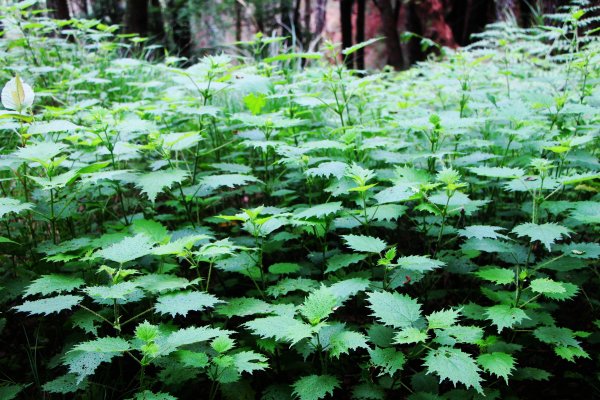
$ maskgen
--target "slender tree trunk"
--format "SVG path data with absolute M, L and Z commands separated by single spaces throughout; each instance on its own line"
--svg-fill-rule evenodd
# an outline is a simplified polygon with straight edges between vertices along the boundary
M 327 0 L 317 0 L 316 13 L 316 21 L 314 34 L 317 36 L 321 35 L 324 29 L 326 21 L 326 16 Z
M 365 41 L 365 24 L 366 4 L 366 0 L 357 0 L 356 28 L 355 35 L 355 41 L 357 44 Z M 365 67 L 365 53 L 364 48 L 356 52 L 354 61 L 356 69 L 363 70 Z
M 385 37 L 385 41 L 387 54 L 387 64 L 398 70 L 402 68 L 403 65 L 402 54 L 399 37 L 396 24 L 397 24 L 397 14 L 395 9 L 392 5 L 391 0 L 374 0 L 376 5 L 380 12 L 382 23 L 382 30 Z
M 137 33 L 144 36 L 148 33 L 148 0 L 127 0 L 124 19 L 125 30 L 129 33 Z
M 342 38 L 342 48 L 344 49 L 352 46 L 352 35 L 353 31 L 352 22 L 352 11 L 354 0 L 340 0 L 340 18 Z M 346 64 L 349 68 L 353 67 L 352 63 L 353 57 L 345 58 Z
M 521 15 L 520 4 L 518 0 L 495 0 L 495 4 L 496 16 L 497 20 L 502 21 L 509 21 L 513 19 L 519 24 L 521 23 Z
M 47 2 L 48 8 L 53 9 L 53 17 L 56 19 L 63 19 L 65 20 L 70 19 L 70 14 L 67 0 L 53 0 Z
M 234 4 L 235 8 L 235 37 L 237 42 L 241 41 L 242 35 L 242 8 L 241 4 L 237 1 L 236 0 Z

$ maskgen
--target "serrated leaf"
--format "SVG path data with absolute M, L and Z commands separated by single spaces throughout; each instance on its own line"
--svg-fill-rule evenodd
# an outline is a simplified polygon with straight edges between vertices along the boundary
M 252 374 L 255 371 L 259 371 L 268 368 L 267 357 L 261 354 L 257 353 L 253 351 L 243 351 L 233 355 L 234 364 L 239 373 L 244 373 L 244 372 Z
M 399 257 L 396 261 L 395 265 L 411 271 L 425 272 L 430 271 L 434 269 L 442 267 L 445 263 L 441 261 L 429 258 L 428 256 L 406 256 L 404 257 Z
M 79 384 L 88 376 L 93 375 L 96 369 L 103 363 L 111 361 L 113 357 L 119 354 L 118 352 L 99 352 L 77 351 L 70 351 L 65 356 L 64 363 L 68 368 L 70 373 L 77 375 L 76 383 Z
M 80 278 L 70 276 L 54 274 L 44 275 L 32 282 L 26 289 L 23 296 L 26 297 L 36 294 L 47 295 L 53 293 L 69 292 L 84 285 L 86 283 Z
M 481 386 L 482 379 L 479 374 L 480 370 L 475 362 L 470 355 L 459 349 L 444 346 L 434 350 L 430 350 L 425 358 L 425 365 L 428 367 L 427 374 L 435 373 L 440 376 L 440 382 L 448 379 L 456 386 L 457 383 L 462 383 L 468 388 L 473 387 L 478 393 L 483 394 L 483 390 Z
M 126 299 L 132 294 L 136 292 L 138 288 L 138 284 L 131 282 L 120 282 L 114 285 L 106 286 L 89 286 L 82 290 L 89 296 L 96 299 Z
M 492 352 L 494 353 L 484 354 L 480 355 L 477 359 L 478 364 L 487 372 L 503 378 L 508 385 L 508 377 L 515 368 L 515 361 L 513 357 L 509 354 L 501 352 Z
M 174 317 L 179 314 L 179 315 L 186 316 L 191 311 L 201 311 L 207 308 L 213 307 L 215 304 L 223 302 L 211 294 L 205 292 L 191 291 L 183 292 L 167 294 L 158 297 L 155 307 L 156 312 L 163 314 L 169 314 Z
M 5 197 L 0 197 L 0 218 L 4 217 L 7 213 L 20 213 L 21 211 L 30 210 L 32 209 L 34 205 L 30 203 L 21 203 L 21 200 Z
M 401 371 L 406 361 L 406 358 L 402 352 L 397 351 L 393 347 L 383 348 L 375 347 L 375 349 L 370 349 L 369 354 L 373 365 L 381 369 L 379 376 L 386 374 L 393 376 L 397 371 Z
M 468 238 L 485 239 L 483 238 L 498 239 L 509 239 L 506 235 L 501 234 L 496 231 L 505 230 L 505 228 L 500 227 L 496 226 L 480 225 L 472 225 L 466 227 L 463 229 L 458 230 L 458 235 Z
M 244 327 L 252 331 L 252 333 L 263 338 L 273 338 L 280 341 L 285 341 L 289 342 L 293 345 L 301 340 L 312 336 L 313 331 L 311 325 L 302 322 L 289 316 L 270 316 L 272 317 L 267 317 L 255 319 L 244 324 Z
M 330 289 L 322 285 L 320 288 L 310 293 L 306 298 L 303 304 L 298 309 L 301 315 L 305 317 L 308 322 L 314 326 L 329 316 L 334 310 L 337 303 L 337 299 L 330 290 Z
M 350 350 L 355 350 L 359 348 L 367 348 L 367 340 L 366 336 L 358 332 L 347 330 L 342 330 L 332 334 L 329 340 L 329 346 L 326 348 L 330 356 L 337 359 L 342 354 L 349 354 Z
M 160 392 L 156 393 L 153 392 L 149 390 L 144 390 L 144 391 L 137 394 L 132 398 L 128 400 L 177 400 L 177 398 L 167 393 Z
M 347 246 L 353 250 L 361 252 L 377 253 L 381 253 L 388 245 L 381 239 L 369 236 L 359 235 L 343 235 L 342 237 L 345 241 Z
M 538 278 L 540 279 L 535 279 L 530 282 L 530 287 L 533 292 L 546 294 L 547 293 L 556 293 L 558 294 L 566 292 L 566 289 L 561 282 L 557 282 L 552 280 L 548 278 Z
M 219 314 L 229 317 L 238 316 L 242 317 L 251 315 L 262 314 L 268 314 L 272 312 L 272 308 L 270 304 L 262 300 L 254 298 L 238 298 L 227 300 L 226 304 L 218 306 L 215 311 Z
M 509 306 L 509 305 L 500 304 L 490 307 L 486 307 L 486 318 L 492 320 L 492 323 L 498 327 L 498 332 L 501 333 L 504 328 L 511 328 L 525 319 L 530 319 L 527 315 L 522 309 Z
M 187 171 L 175 169 L 171 169 L 169 170 L 163 170 L 151 172 L 136 177 L 136 187 L 140 188 L 142 192 L 146 194 L 149 200 L 154 203 L 158 194 L 162 192 L 166 188 L 170 188 L 175 183 L 182 183 L 189 175 Z
M 406 344 L 424 342 L 428 339 L 429 335 L 424 331 L 422 331 L 417 328 L 412 327 L 408 327 L 403 329 L 396 333 L 394 337 L 394 343 L 399 344 Z
M 332 176 L 336 178 L 340 179 L 344 176 L 347 164 L 342 162 L 336 161 L 330 161 L 328 162 L 323 162 L 317 167 L 310 168 L 305 172 L 307 176 L 314 177 L 316 176 L 321 177 L 328 177 Z
M 460 314 L 458 310 L 448 309 L 450 310 L 445 310 L 434 312 L 427 316 L 428 326 L 429 329 L 441 329 L 448 328 L 456 324 Z
M 361 261 L 367 258 L 367 255 L 363 254 L 339 254 L 334 256 L 327 260 L 327 267 L 324 273 L 330 273 L 346 267 L 353 264 Z
M 24 312 L 31 314 L 41 314 L 48 315 L 55 312 L 59 312 L 63 310 L 70 309 L 83 301 L 83 296 L 66 295 L 62 295 L 33 301 L 27 301 L 20 305 L 14 307 L 17 311 Z
M 515 279 L 515 274 L 512 270 L 504 268 L 492 267 L 484 268 L 474 273 L 476 275 L 480 278 L 489 281 L 493 282 L 500 285 L 504 285 L 514 283 Z
M 368 301 L 370 304 L 369 308 L 373 311 L 372 315 L 385 325 L 392 326 L 396 328 L 404 328 L 412 326 L 421 316 L 420 305 L 413 299 L 408 296 L 397 293 L 381 292 L 373 292 L 368 294 Z
M 78 351 L 82 352 L 103 353 L 118 353 L 127 351 L 131 349 L 131 347 L 128 341 L 122 338 L 118 337 L 105 337 L 85 342 L 80 343 L 73 347 L 69 352 L 74 352 Z
M 563 226 L 553 223 L 538 224 L 530 223 L 526 223 L 517 226 L 511 231 L 519 236 L 519 237 L 526 236 L 530 237 L 532 242 L 535 241 L 539 241 L 551 252 L 551 245 L 563 236 L 570 236 L 571 230 Z
M 338 213 L 342 208 L 342 202 L 330 202 L 332 203 L 319 204 L 303 210 L 296 214 L 295 213 L 295 218 L 302 219 L 316 218 L 319 219 L 325 217 L 329 215 Z
M 157 339 L 156 342 L 160 348 L 160 354 L 168 354 L 179 347 L 206 341 L 219 337 L 233 334 L 234 332 L 217 328 L 212 328 L 202 326 L 204 327 L 190 327 L 176 331 L 170 334 L 165 338 Z
M 319 400 L 328 395 L 333 396 L 334 390 L 340 386 L 339 380 L 335 377 L 330 375 L 311 375 L 298 379 L 292 386 L 294 390 L 293 392 L 295 396 L 301 400 Z
M 147 255 L 151 254 L 152 250 L 152 244 L 150 239 L 147 235 L 139 234 L 132 237 L 126 237 L 120 241 L 94 253 L 94 257 L 100 257 L 106 260 L 109 260 L 121 264 L 140 258 Z
M 225 186 L 226 187 L 233 188 L 236 186 L 241 186 L 245 185 L 249 183 L 262 182 L 255 177 L 250 175 L 236 174 L 225 174 L 223 175 L 215 175 L 209 176 L 202 178 L 200 182 L 204 185 L 210 188 L 215 189 Z
M 498 167 L 472 167 L 468 169 L 474 173 L 481 176 L 496 178 L 515 178 L 522 177 L 525 173 L 522 169 L 518 168 Z

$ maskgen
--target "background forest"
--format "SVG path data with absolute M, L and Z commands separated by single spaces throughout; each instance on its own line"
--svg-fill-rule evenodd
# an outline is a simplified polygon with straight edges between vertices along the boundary
M 219 0 L 215 1 L 199 0 L 46 0 L 46 6 L 54 10 L 51 15 L 57 19 L 82 18 L 98 19 L 107 24 L 121 24 L 126 32 L 148 37 L 152 43 L 162 44 L 171 54 L 193 58 L 217 52 L 235 41 L 250 40 L 258 31 L 267 36 L 277 35 L 289 37 L 287 44 L 302 51 L 315 51 L 324 40 L 342 43 L 344 48 L 378 36 L 385 36 L 385 42 L 357 52 L 355 56 L 347 60 L 347 64 L 358 69 L 383 67 L 387 64 L 397 69 L 406 69 L 416 61 L 422 60 L 431 49 L 422 45 L 420 38 L 428 38 L 440 45 L 452 48 L 470 43 L 472 34 L 481 32 L 488 23 L 509 20 L 523 27 L 539 24 L 543 14 L 554 13 L 559 6 L 568 4 L 567 0 Z M 408 31 L 417 36 L 405 35 Z

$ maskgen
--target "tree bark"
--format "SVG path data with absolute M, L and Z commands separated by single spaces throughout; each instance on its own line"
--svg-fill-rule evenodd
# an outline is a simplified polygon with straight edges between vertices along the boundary
M 326 20 L 326 16 L 327 0 L 317 0 L 316 11 L 316 19 L 315 30 L 314 34 L 318 37 L 324 29 Z
M 340 0 L 340 18 L 342 38 L 342 48 L 345 49 L 352 46 L 352 36 L 353 31 L 352 22 L 352 9 L 354 0 Z M 353 68 L 352 62 L 354 57 L 344 58 L 346 64 L 349 68 Z
M 402 52 L 400 44 L 399 35 L 397 29 L 397 15 L 396 11 L 392 5 L 391 0 L 374 0 L 376 5 L 380 12 L 382 23 L 382 30 L 385 37 L 385 41 L 387 54 L 387 64 L 398 70 L 402 69 L 403 62 L 402 57 Z
M 128 33 L 137 33 L 144 36 L 148 33 L 148 0 L 127 0 L 124 19 L 125 31 Z
M 48 7 L 53 9 L 53 17 L 56 19 L 63 19 L 65 20 L 70 19 L 70 14 L 67 0 L 53 0 L 48 2 Z
M 366 4 L 366 0 L 357 0 L 356 26 L 355 37 L 355 43 L 360 43 L 365 41 L 365 24 Z M 365 53 L 364 48 L 359 50 L 355 54 L 355 61 L 354 59 L 355 68 L 361 70 L 365 69 Z

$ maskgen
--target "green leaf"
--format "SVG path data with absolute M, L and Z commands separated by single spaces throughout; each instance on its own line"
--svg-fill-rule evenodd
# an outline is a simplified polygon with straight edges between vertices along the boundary
M 26 297 L 36 294 L 47 295 L 53 293 L 69 292 L 84 285 L 86 283 L 80 278 L 70 276 L 54 274 L 44 275 L 32 282 L 26 289 L 23 296 Z
M 268 368 L 268 358 L 261 354 L 257 353 L 253 351 L 243 351 L 233 355 L 234 364 L 239 373 L 244 373 L 244 372 L 252 374 L 255 371 L 259 371 Z
M 248 322 L 243 325 L 246 328 L 252 331 L 252 333 L 263 338 L 273 338 L 279 341 L 285 341 L 289 342 L 293 345 L 301 340 L 312 336 L 313 332 L 311 325 L 305 323 L 293 318 L 290 316 L 272 316 L 268 317 L 260 318 Z
M 215 304 L 223 302 L 211 294 L 205 292 L 191 291 L 167 294 L 158 297 L 155 307 L 156 312 L 163 314 L 169 314 L 173 317 L 179 314 L 185 317 L 190 311 L 201 311 L 207 308 L 213 307 Z
M 3 385 L 1 386 L 0 387 L 0 399 L 7 400 L 11 400 L 15 398 L 25 387 L 26 386 L 20 385 Z
M 509 354 L 501 352 L 492 352 L 494 353 L 480 355 L 477 359 L 478 364 L 487 372 L 503 378 L 508 385 L 508 377 L 515 368 L 515 361 L 513 357 Z
M 190 327 L 173 332 L 166 337 L 156 341 L 160 348 L 160 354 L 168 354 L 179 347 L 206 341 L 213 339 L 220 336 L 230 335 L 234 333 L 233 331 L 225 330 L 218 328 L 212 328 L 202 326 L 204 327 Z
M 456 324 L 458 319 L 460 315 L 458 310 L 448 309 L 450 310 L 444 310 L 431 313 L 430 315 L 426 317 L 428 322 L 428 329 L 442 329 L 450 327 Z
M 138 284 L 131 282 L 121 282 L 108 286 L 103 285 L 101 286 L 89 286 L 82 290 L 91 297 L 95 299 L 126 299 L 133 294 L 137 292 L 138 288 Z
M 482 380 L 479 374 L 480 370 L 475 362 L 470 355 L 459 349 L 444 346 L 434 350 L 430 350 L 425 358 L 425 364 L 428 369 L 427 374 L 435 373 L 440 376 L 440 382 L 448 379 L 456 386 L 457 383 L 462 383 L 468 388 L 472 387 L 481 394 L 484 394 L 481 385 Z
M 102 353 L 118 353 L 127 351 L 131 349 L 131 347 L 128 341 L 122 338 L 118 337 L 104 337 L 89 341 L 80 343 L 72 348 L 71 352 L 79 351 L 83 352 Z
M 379 41 L 383 39 L 383 37 L 376 37 L 360 43 L 354 45 L 343 50 L 342 49 L 342 54 L 346 56 L 352 54 L 361 49 Z
M 538 278 L 540 279 L 535 279 L 530 282 L 530 287 L 533 292 L 546 294 L 547 293 L 556 293 L 558 294 L 566 292 L 566 289 L 561 282 L 557 282 L 552 280 L 548 278 Z
M 20 305 L 13 308 L 20 312 L 26 312 L 30 314 L 41 314 L 48 315 L 55 312 L 59 312 L 66 309 L 70 309 L 83 301 L 83 297 L 71 295 L 61 295 L 57 296 L 33 301 L 27 301 Z
M 240 186 L 245 185 L 249 183 L 260 183 L 261 181 L 253 176 L 249 175 L 237 174 L 225 174 L 223 175 L 214 175 L 205 177 L 200 180 L 200 183 L 210 188 L 215 189 L 225 186 L 226 187 L 233 188 L 236 186 Z
M 131 228 L 133 233 L 137 235 L 139 234 L 143 234 L 150 238 L 152 242 L 159 243 L 163 242 L 164 240 L 168 240 L 168 231 L 163 225 L 156 221 L 150 220 L 141 219 L 137 219 L 132 222 Z
M 464 229 L 458 230 L 458 235 L 468 238 L 485 239 L 483 238 L 498 239 L 508 239 L 507 236 L 499 233 L 496 231 L 505 230 L 504 228 L 496 226 L 478 225 L 473 225 L 465 227 Z
M 85 382 L 77 383 L 77 374 L 66 374 L 48 382 L 43 385 L 44 392 L 61 394 L 73 393 L 85 387 Z
M 297 273 L 301 268 L 300 264 L 294 263 L 278 263 L 271 265 L 268 269 L 270 273 L 278 275 Z
M 31 210 L 34 205 L 30 203 L 22 203 L 16 199 L 4 197 L 0 197 L 0 218 L 4 217 L 7 213 L 19 213 L 25 210 Z
M 497 167 L 473 167 L 468 169 L 474 173 L 481 176 L 496 178 L 518 178 L 524 176 L 525 172 L 519 168 Z
M 180 350 L 175 353 L 175 357 L 176 357 L 178 361 L 189 367 L 196 368 L 202 368 L 206 367 L 209 363 L 209 359 L 206 353 L 190 351 L 188 350 Z
M 310 293 L 306 298 L 303 304 L 299 308 L 300 314 L 305 317 L 308 322 L 312 325 L 316 325 L 320 322 L 328 317 L 334 310 L 337 303 L 337 299 L 327 287 L 321 286 L 320 288 Z
M 224 315 L 230 318 L 234 316 L 244 317 L 245 316 L 260 314 L 270 314 L 273 310 L 270 304 L 262 300 L 254 298 L 237 298 L 227 300 L 226 304 L 218 306 L 215 311 L 219 314 Z
M 76 382 L 80 383 L 88 376 L 93 375 L 95 371 L 102 363 L 111 361 L 113 357 L 119 354 L 118 352 L 99 352 L 77 351 L 69 351 L 64 358 L 64 364 L 68 366 L 69 372 L 77 376 Z
M 367 255 L 363 254 L 339 254 L 334 256 L 327 260 L 327 267 L 324 273 L 329 273 L 334 272 L 338 270 L 361 261 L 367 258 Z
M 406 361 L 404 354 L 400 351 L 396 351 L 393 347 L 383 348 L 375 347 L 375 349 L 369 350 L 369 352 L 371 359 L 371 363 L 375 366 L 381 369 L 379 376 L 386 374 L 393 376 L 397 371 L 401 371 Z
M 192 284 L 187 279 L 173 275 L 167 274 L 147 274 L 149 275 L 138 276 L 133 282 L 139 287 L 150 293 L 160 293 L 166 291 L 170 291 L 184 289 Z
M 544 343 L 556 346 L 571 347 L 580 347 L 579 342 L 575 338 L 574 332 L 568 328 L 564 328 L 549 326 L 539 327 L 534 330 L 533 334 L 536 338 Z
M 511 328 L 525 319 L 530 319 L 527 315 L 522 309 L 509 306 L 509 305 L 500 304 L 491 307 L 487 307 L 485 312 L 487 319 L 492 320 L 492 323 L 498 327 L 498 332 L 501 333 L 504 328 Z
M 327 348 L 329 355 L 334 358 L 338 358 L 342 354 L 349 354 L 350 350 L 355 350 L 359 348 L 368 348 L 366 336 L 361 333 L 349 330 L 342 330 L 332 334 L 329 340 L 329 345 Z
M 156 393 L 150 391 L 150 390 L 146 390 L 144 391 L 136 394 L 135 397 L 134 397 L 129 400 L 177 400 L 177 398 L 167 393 L 160 392 Z
M 530 223 L 526 223 L 517 226 L 511 231 L 519 236 L 519 237 L 526 236 L 530 237 L 532 242 L 535 241 L 539 241 L 551 252 L 551 245 L 562 236 L 570 236 L 571 230 L 563 226 L 553 223 L 538 224 Z
M 151 172 L 136 177 L 136 187 L 140 188 L 142 192 L 146 194 L 149 200 L 154 203 L 158 194 L 162 192 L 166 188 L 170 188 L 175 183 L 182 183 L 189 175 L 187 171 L 175 169 L 171 169 L 169 170 L 163 170 Z
M 319 204 L 303 210 L 294 216 L 299 219 L 304 219 L 315 218 L 320 219 L 329 215 L 338 213 L 342 208 L 342 202 L 330 202 L 332 203 Z
M 372 315 L 385 325 L 392 326 L 396 328 L 406 328 L 412 326 L 415 322 L 421 318 L 420 305 L 413 299 L 408 296 L 397 293 L 381 292 L 373 292 L 368 294 L 368 301 L 370 304 L 369 308 L 373 311 Z
M 424 342 L 429 338 L 427 332 L 419 330 L 420 329 L 412 327 L 408 327 L 403 329 L 396 333 L 394 337 L 394 343 L 399 344 L 406 344 Z
M 113 244 L 94 253 L 94 257 L 100 257 L 106 260 L 109 260 L 121 264 L 140 258 L 147 255 L 151 254 L 152 250 L 152 243 L 149 237 L 143 234 L 139 234 L 133 237 L 126 237 L 118 242 Z
M 387 244 L 382 240 L 378 238 L 368 236 L 360 235 L 343 235 L 342 237 L 345 241 L 347 246 L 353 250 L 361 252 L 377 253 L 381 253 L 386 248 Z
M 336 377 L 329 375 L 312 375 L 299 378 L 292 386 L 294 390 L 293 392 L 295 396 L 301 400 L 320 400 L 329 395 L 333 396 L 334 390 L 340 387 L 340 382 Z
M 312 177 L 323 177 L 327 178 L 332 176 L 336 178 L 340 179 L 344 176 L 346 169 L 349 166 L 345 163 L 337 161 L 330 161 L 328 162 L 323 162 L 317 167 L 310 168 L 305 172 L 307 176 Z
M 47 142 L 41 142 L 33 144 L 18 149 L 14 154 L 15 157 L 25 160 L 38 162 L 42 164 L 47 164 L 57 155 L 63 151 L 67 146 L 61 143 Z
M 81 127 L 69 121 L 63 120 L 54 120 L 46 122 L 40 122 L 31 124 L 27 132 L 28 134 L 33 135 L 44 134 L 56 132 L 69 132 L 74 131 L 81 128 Z
M 489 281 L 493 282 L 500 285 L 504 285 L 514 283 L 515 279 L 515 275 L 514 271 L 505 268 L 491 267 L 483 268 L 473 274 L 477 275 L 480 278 Z
M 444 262 L 437 260 L 431 259 L 427 256 L 408 256 L 404 257 L 399 257 L 397 260 L 395 265 L 399 266 L 405 269 L 412 271 L 425 272 L 430 271 L 434 269 L 439 268 L 445 264 Z

